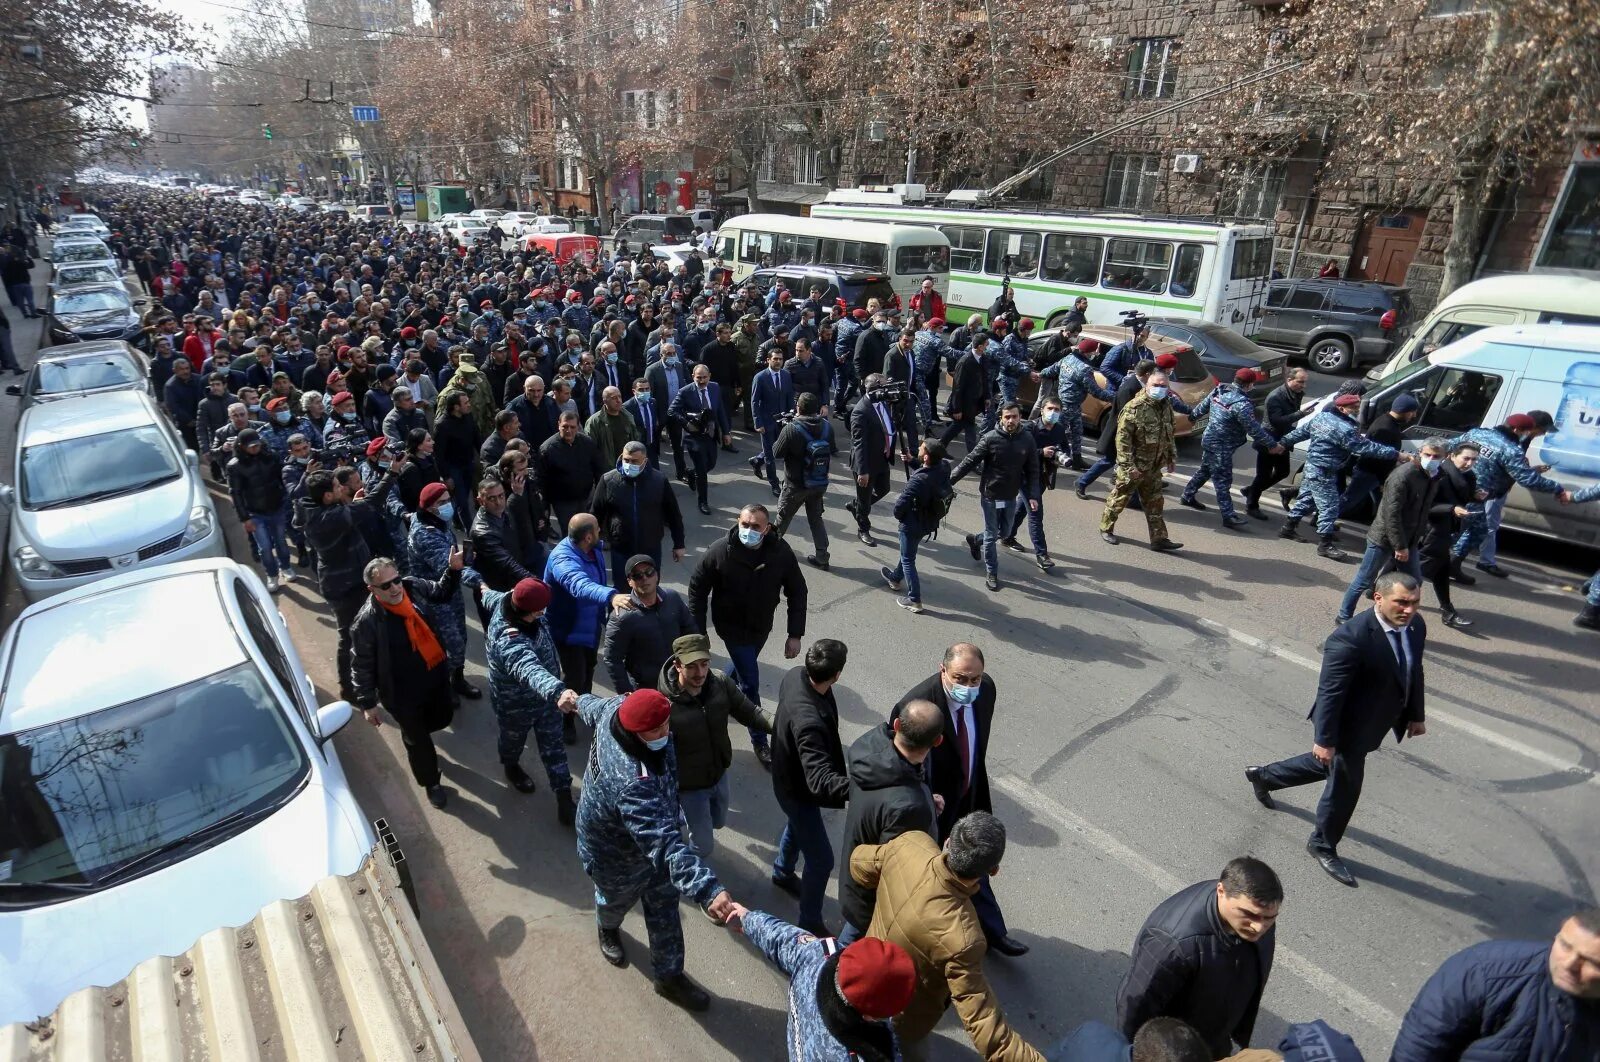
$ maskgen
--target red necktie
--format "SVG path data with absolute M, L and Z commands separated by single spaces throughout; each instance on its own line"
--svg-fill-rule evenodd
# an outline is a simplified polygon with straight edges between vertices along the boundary
M 964 724 L 965 708 L 958 707 L 955 712 L 955 725 L 956 737 L 963 775 L 962 795 L 966 794 L 970 788 L 971 774 L 971 754 L 968 743 Z

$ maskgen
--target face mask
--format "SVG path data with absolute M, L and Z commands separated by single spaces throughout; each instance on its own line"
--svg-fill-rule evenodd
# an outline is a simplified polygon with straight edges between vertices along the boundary
M 1168 387 L 1158 385 L 1148 388 L 1148 394 L 1155 399 L 1162 399 L 1167 397 L 1168 391 Z
M 1430 476 L 1435 475 L 1443 463 L 1441 458 L 1423 456 L 1420 460 L 1421 468 Z
M 260 404 L 249 404 L 247 408 L 249 412 L 253 414 L 260 413 L 262 408 Z
M 294 461 L 298 464 L 304 465 L 309 463 L 310 459 L 309 455 L 304 456 L 298 456 L 294 457 Z
M 619 467 L 623 475 L 627 478 L 636 478 L 642 474 L 644 466 L 640 465 L 635 465 L 628 462 L 621 462 Z
M 284 425 L 289 423 L 292 415 L 286 411 L 278 411 L 273 414 L 274 422 L 280 425 Z
M 612 365 L 616 364 L 618 360 L 618 355 L 615 353 L 611 353 L 606 356 L 607 365 Z
M 347 423 L 355 423 L 358 418 L 357 414 L 353 412 L 347 413 L 339 413 L 338 416 L 341 421 Z
M 1060 415 L 1059 411 L 1048 410 L 1043 415 L 1043 421 L 1046 425 L 1053 426 L 1058 423 L 1060 419 Z
M 753 528 L 748 528 L 741 526 L 738 530 L 738 536 L 741 543 L 747 547 L 754 548 L 758 546 L 763 538 L 763 533 Z
M 675 357 L 672 357 L 665 359 L 665 363 L 668 367 L 677 368 L 681 363 L 679 358 Z
M 671 737 L 670 733 L 658 739 L 642 741 L 646 747 L 653 751 L 659 751 L 665 748 L 669 742 Z
M 981 688 L 981 683 L 977 686 L 967 686 L 959 684 L 954 684 L 948 688 L 948 697 L 953 703 L 965 706 L 970 706 L 975 703 Z
M 647 392 L 642 392 L 635 395 L 634 398 L 641 403 L 649 403 L 653 401 L 653 396 Z
M 446 501 L 439 506 L 435 511 L 436 515 L 443 521 L 448 522 L 452 519 L 455 513 L 453 502 Z
M 535 300 L 534 305 L 535 309 L 543 310 L 548 304 L 543 300 Z
M 885 322 L 874 326 L 879 332 L 887 332 L 893 329 L 892 323 Z

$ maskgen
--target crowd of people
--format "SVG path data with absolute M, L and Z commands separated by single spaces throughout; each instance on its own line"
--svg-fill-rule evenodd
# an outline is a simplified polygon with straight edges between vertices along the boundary
M 1514 482 L 1551 490 L 1517 446 L 1543 428 L 1533 413 L 1461 440 L 1430 440 L 1416 460 L 1354 425 L 1352 394 L 1307 417 L 1298 408 L 1305 375 L 1294 373 L 1257 420 L 1248 369 L 1191 409 L 1175 396 L 1140 327 L 1106 354 L 1078 336 L 1087 306 L 1040 350 L 1029 342 L 1034 324 L 1003 305 L 950 331 L 931 281 L 909 307 L 825 303 L 821 293 L 745 287 L 697 253 L 670 271 L 650 256 L 558 261 L 543 253 L 457 243 L 414 227 L 119 189 L 99 197 L 114 247 L 152 299 L 144 341 L 169 415 L 227 489 L 270 587 L 310 574 L 336 620 L 339 691 L 373 724 L 398 728 L 412 775 L 434 809 L 449 807 L 432 736 L 482 691 L 467 678 L 469 610 L 479 626 L 506 784 L 528 795 L 539 785 L 520 762 L 532 735 L 560 824 L 575 830 L 578 861 L 594 888 L 598 952 L 616 967 L 630 961 L 620 927 L 635 903 L 643 909 L 655 990 L 687 1010 L 706 1010 L 710 995 L 686 975 L 680 898 L 741 934 L 791 977 L 788 1051 L 795 1060 L 925 1058 L 940 1018 L 952 1007 L 982 1058 L 1042 1059 L 1008 1021 L 983 968 L 990 954 L 1021 961 L 1030 948 L 1009 931 L 996 890 L 1007 834 L 991 803 L 986 758 L 1002 697 L 979 644 L 954 643 L 879 724 L 844 746 L 836 695 L 850 656 L 844 641 L 808 637 L 807 568 L 830 569 L 823 507 L 846 449 L 858 540 L 875 545 L 873 509 L 907 473 L 891 509 L 900 556 L 879 573 L 907 611 L 922 611 L 917 548 L 948 514 L 955 484 L 976 476 L 985 529 L 965 542 L 998 592 L 1000 551 L 1029 553 L 1017 538 L 1026 519 L 1035 564 L 1052 567 L 1041 507 L 1060 469 L 1079 470 L 1078 497 L 1101 471 L 1117 469 L 1100 527 L 1108 544 L 1127 505 L 1142 506 L 1155 550 L 1179 549 L 1162 522 L 1162 474 L 1175 468 L 1174 413 L 1207 418 L 1201 467 L 1180 496 L 1191 507 L 1209 476 L 1225 527 L 1247 526 L 1296 441 L 1311 441 L 1305 486 L 1290 511 L 1285 538 L 1315 509 L 1326 556 L 1337 553 L 1338 476 L 1350 456 L 1396 464 L 1324 660 L 1310 754 L 1244 771 L 1263 806 L 1276 790 L 1320 780 L 1325 788 L 1308 848 L 1330 877 L 1355 884 L 1336 850 L 1360 796 L 1365 758 L 1384 738 L 1425 734 L 1420 575 L 1431 570 L 1449 620 L 1448 582 L 1494 522 L 1485 506 Z M 1318 1021 L 1293 1025 L 1275 1053 L 1248 1049 L 1270 971 L 1283 886 L 1267 864 L 1243 856 L 1157 907 L 1136 938 L 1113 1024 L 1089 1023 L 1050 1050 L 1057 1059 L 1360 1058 L 1348 1037 Z M 1600 1050 L 1600 910 L 1574 913 L 1552 942 L 1482 944 L 1451 959 L 1424 987 L 1401 1028 L 1396 1058 L 1594 1058 Z M 732 791 L 733 721 L 745 730 L 784 817 L 769 880 L 797 906 L 792 922 L 733 898 L 715 873 L 716 837 L 732 805 L 765 797 Z M 760 446 L 749 467 L 776 502 L 742 505 L 725 532 L 700 548 L 682 591 L 663 584 L 663 559 L 687 556 L 686 498 L 710 517 L 708 480 L 740 420 Z M 1081 404 L 1090 393 L 1114 403 L 1096 467 L 1084 463 Z M 763 706 L 759 658 L 781 621 L 786 671 L 770 714 Z M 1241 517 L 1229 492 L 1234 450 L 1252 441 L 1262 456 Z M 789 545 L 791 520 L 804 508 L 813 547 L 803 558 Z M 567 751 L 581 740 L 589 737 L 580 793 Z M 846 810 L 838 857 L 822 811 Z M 837 873 L 840 921 L 829 924 L 825 891 Z M 1017 400 L 1023 380 L 1042 384 L 1031 410 Z M 714 667 L 714 635 L 730 667 Z

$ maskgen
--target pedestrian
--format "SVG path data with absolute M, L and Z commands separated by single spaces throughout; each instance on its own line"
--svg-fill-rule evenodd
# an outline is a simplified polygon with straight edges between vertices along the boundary
M 1209 415 L 1202 437 L 1202 458 L 1200 466 L 1186 484 L 1180 497 L 1180 504 L 1205 512 L 1205 505 L 1195 496 L 1208 479 L 1212 481 L 1217 497 L 1219 513 L 1225 528 L 1244 530 L 1249 521 L 1235 512 L 1231 492 L 1235 451 L 1247 441 L 1254 439 L 1256 445 L 1281 454 L 1284 450 L 1277 441 L 1257 420 L 1253 403 L 1247 392 L 1260 378 L 1255 368 L 1245 367 L 1236 371 L 1233 382 L 1219 384 L 1193 411 L 1194 420 Z
M 873 371 L 865 376 L 865 392 L 850 416 L 852 443 L 851 467 L 855 475 L 856 498 L 845 506 L 857 522 L 857 537 L 864 545 L 877 546 L 871 527 L 871 507 L 890 490 L 892 472 L 897 454 L 909 469 L 916 432 L 899 419 L 906 404 L 897 398 L 884 374 Z
M 732 763 L 732 748 L 728 736 L 728 719 L 734 718 L 765 738 L 772 732 L 772 722 L 744 694 L 732 677 L 712 669 L 709 637 L 696 633 L 681 636 L 672 643 L 672 653 L 657 677 L 655 687 L 670 700 L 673 743 L 678 766 L 679 799 L 692 844 L 703 858 L 709 858 L 715 850 L 715 830 L 723 828 L 730 803 L 730 786 L 727 772 Z
M 938 834 L 937 819 L 945 800 L 931 792 L 925 762 L 944 736 L 944 716 L 938 706 L 926 700 L 912 700 L 891 721 L 874 726 L 855 740 L 845 756 L 849 784 L 838 891 L 843 923 L 839 938 L 844 945 L 862 936 L 871 922 L 875 901 L 874 891 L 857 883 L 850 872 L 851 857 L 856 846 L 883 844 L 908 831 L 918 830 L 935 839 Z
M 897 523 L 899 554 L 896 566 L 880 568 L 880 575 L 892 590 L 899 592 L 903 583 L 906 595 L 897 599 L 897 605 L 915 614 L 922 612 L 922 589 L 916 566 L 916 559 L 921 541 L 936 532 L 953 499 L 953 492 L 950 486 L 950 464 L 946 457 L 945 445 L 937 439 L 924 439 L 919 447 L 917 468 L 896 500 L 892 511 Z
M 1456 562 L 1462 562 L 1476 549 L 1480 551 L 1476 569 L 1498 578 L 1508 575 L 1497 563 L 1497 534 L 1508 494 L 1513 485 L 1519 484 L 1531 492 L 1556 494 L 1563 505 L 1570 503 L 1571 495 L 1559 483 L 1544 476 L 1545 466 L 1531 467 L 1526 458 L 1526 447 L 1548 429 L 1532 413 L 1518 413 L 1511 416 L 1500 426 L 1493 428 L 1473 428 L 1451 442 L 1473 441 L 1480 446 L 1480 456 L 1474 470 L 1478 487 L 1486 496 L 1483 506 L 1484 519 L 1465 528 L 1451 550 Z
M 816 340 L 802 339 L 795 340 L 795 355 L 784 364 L 784 371 L 792 381 L 797 403 L 798 396 L 809 393 L 817 397 L 819 404 L 819 414 L 826 418 L 829 413 L 828 404 L 832 387 L 832 374 L 828 362 L 814 352 Z
M 712 381 L 710 369 L 703 363 L 695 366 L 691 381 L 679 389 L 672 399 L 668 412 L 669 419 L 680 425 L 684 442 L 689 451 L 699 510 L 704 516 L 711 513 L 707 495 L 710 471 L 715 467 L 719 440 L 723 449 L 731 448 L 731 422 L 720 385 Z
M 1075 494 L 1079 499 L 1090 500 L 1086 489 L 1105 472 L 1116 466 L 1116 429 L 1125 408 L 1132 400 L 1142 394 L 1149 376 L 1161 367 L 1156 363 L 1141 361 L 1116 389 L 1111 408 L 1102 414 L 1096 446 L 1097 459 L 1075 480 Z M 1140 504 L 1136 495 L 1132 505 L 1137 509 Z
M 563 738 L 563 713 L 558 706 L 577 695 L 561 681 L 559 657 L 545 613 L 553 599 L 549 586 L 540 580 L 527 577 L 509 592 L 485 591 L 483 604 L 490 617 L 484 640 L 492 704 L 498 724 L 497 753 L 508 783 L 520 793 L 532 794 L 537 785 L 519 763 L 529 735 L 532 731 L 556 802 L 558 823 L 573 826 L 575 811 L 570 768 Z
M 651 395 L 649 411 L 666 434 L 672 446 L 676 480 L 688 483 L 688 464 L 684 443 L 682 422 L 668 415 L 676 394 L 689 382 L 690 377 L 675 343 L 662 343 L 658 360 L 648 365 L 643 373 Z M 656 451 L 659 456 L 659 440 Z
M 417 511 L 409 516 L 409 532 L 407 538 L 412 575 L 440 582 L 457 545 L 451 525 L 454 514 L 454 505 L 449 488 L 441 483 L 432 483 L 421 489 Z M 482 697 L 482 691 L 467 681 L 464 673 L 467 638 L 464 603 L 459 594 L 442 603 L 423 602 L 420 606 L 445 647 L 450 665 L 452 690 L 461 697 L 474 701 Z M 482 586 L 482 578 L 473 568 L 466 567 L 461 571 L 460 582 L 477 590 Z
M 1069 467 L 1081 473 L 1089 469 L 1082 456 L 1083 423 L 1082 418 L 1082 405 L 1085 398 L 1091 395 L 1108 404 L 1114 403 L 1115 394 L 1101 385 L 1091 360 L 1099 350 L 1099 344 L 1095 340 L 1086 338 L 1081 340 L 1063 357 L 1040 371 L 1041 378 L 1057 378 L 1057 396 L 1060 401 L 1070 459 Z
M 1405 571 L 1420 583 L 1422 574 L 1420 546 L 1429 528 L 1429 517 L 1439 485 L 1440 473 L 1449 445 L 1446 439 L 1429 438 L 1420 448 L 1418 460 L 1393 467 L 1384 483 L 1378 510 L 1368 530 L 1365 553 L 1339 607 L 1335 622 L 1338 627 L 1351 618 L 1358 602 L 1369 593 L 1374 579 L 1383 571 L 1393 569 Z
M 602 390 L 601 407 L 587 420 L 583 432 L 594 441 L 602 464 L 608 469 L 613 468 L 621 457 L 625 444 L 641 440 L 638 427 L 632 415 L 623 408 L 623 398 L 619 387 L 607 386 Z
M 1280 440 L 1292 430 L 1299 421 L 1315 412 L 1314 407 L 1300 408 L 1308 378 L 1308 372 L 1300 367 L 1288 370 L 1283 384 L 1269 393 L 1264 403 L 1265 427 L 1270 434 Z M 1241 493 L 1246 503 L 1246 515 L 1259 520 L 1266 520 L 1267 516 L 1260 508 L 1260 497 L 1269 489 L 1288 476 L 1291 462 L 1287 447 L 1264 447 L 1257 441 L 1255 448 L 1257 455 L 1256 472 L 1251 482 Z
M 1124 378 L 1141 362 L 1154 360 L 1156 356 L 1145 344 L 1151 333 L 1150 323 L 1141 315 L 1135 315 L 1128 320 L 1131 326 L 1128 338 L 1113 346 L 1104 356 L 1100 365 L 1100 371 L 1107 381 L 1112 390 L 1119 388 Z
M 434 809 L 443 809 L 447 802 L 432 734 L 451 725 L 455 703 L 449 687 L 448 657 L 437 635 L 415 604 L 420 599 L 442 602 L 459 593 L 459 574 L 465 562 L 460 549 L 453 550 L 445 578 L 438 582 L 410 576 L 402 577 L 391 558 L 375 557 L 364 566 L 363 581 L 369 595 L 351 625 L 353 702 L 372 726 L 381 726 L 380 703 L 400 729 L 412 775 Z
M 282 462 L 264 444 L 258 432 L 253 429 L 246 429 L 237 435 L 234 454 L 226 469 L 230 495 L 236 512 L 247 534 L 251 535 L 257 547 L 269 591 L 278 592 L 281 582 L 293 582 L 294 575 L 286 533 L 286 496 L 282 476 Z
M 795 416 L 781 428 L 771 448 L 774 459 L 783 461 L 784 479 L 780 494 L 776 535 L 782 538 L 794 517 L 804 506 L 815 552 L 806 556 L 806 562 L 823 571 L 829 570 L 829 537 L 822 517 L 831 471 L 831 459 L 835 444 L 831 425 L 821 407 L 821 399 L 816 392 L 807 391 L 799 394 L 795 406 Z
M 540 494 L 553 511 L 558 528 L 566 528 L 575 514 L 585 510 L 601 477 L 613 466 L 605 462 L 594 439 L 579 430 L 579 419 L 576 413 L 565 411 L 560 415 L 557 433 L 541 445 L 533 462 L 535 480 Z
M 1173 411 L 1168 399 L 1168 375 L 1159 369 L 1147 375 L 1143 391 L 1129 401 L 1116 422 L 1116 481 L 1104 508 L 1100 522 L 1101 539 L 1115 546 L 1122 540 L 1114 533 L 1116 521 L 1132 496 L 1138 495 L 1148 526 L 1151 550 L 1174 551 L 1182 548 L 1182 544 L 1171 540 L 1163 516 L 1162 471 L 1176 471 L 1176 448 Z
M 983 563 L 986 574 L 986 585 L 991 592 L 999 590 L 997 542 L 1011 536 L 1013 508 L 1022 498 L 1030 511 L 1038 511 L 1040 489 L 1040 472 L 1037 448 L 1032 434 L 1024 430 L 1021 406 L 1014 401 L 1002 406 L 998 427 L 986 433 L 975 448 L 969 451 L 955 467 L 949 480 L 952 487 L 975 468 L 979 471 L 979 498 L 984 520 L 982 536 L 970 533 L 965 536 L 966 545 L 974 560 Z
M 483 466 L 494 466 L 506 450 L 510 442 L 520 436 L 521 419 L 512 411 L 503 409 L 497 412 L 491 421 L 492 430 L 479 445 L 476 458 Z M 443 397 L 447 405 L 454 406 L 458 400 L 457 396 L 465 396 L 463 391 L 447 391 Z M 474 416 L 473 421 L 474 430 L 478 430 L 478 420 Z M 470 396 L 466 396 L 471 413 Z
M 1422 987 L 1403 1020 L 1391 1054 L 1392 1062 L 1454 1062 L 1459 1059 L 1581 1060 L 1600 1057 L 1600 908 L 1592 907 L 1566 918 L 1550 945 L 1540 941 L 1488 941 L 1476 944 L 1447 959 Z
M 25 320 L 43 316 L 35 306 L 31 271 L 35 263 L 24 247 L 8 246 L 0 255 L 0 281 L 4 284 L 12 304 L 20 310 Z
M 928 767 L 931 789 L 940 805 L 937 838 L 943 843 L 957 820 L 972 812 L 993 812 L 987 769 L 987 754 L 998 697 L 996 681 L 986 673 L 985 657 L 977 645 L 963 642 L 948 647 L 936 673 L 904 694 L 891 713 L 892 722 L 914 701 L 928 701 L 940 709 L 946 740 L 934 749 Z M 1011 936 L 990 882 L 985 875 L 973 900 L 989 948 L 1011 958 L 1027 954 L 1029 947 Z
M 1275 952 L 1275 925 L 1284 896 L 1278 876 L 1267 864 L 1252 857 L 1230 859 L 1218 879 L 1199 882 L 1162 901 L 1145 921 L 1134 942 L 1130 966 L 1117 992 L 1117 1021 L 1122 1035 L 1131 1040 L 1151 1018 L 1176 1017 L 1197 1030 L 1210 1048 L 1210 1058 L 1221 1059 L 1233 1053 L 1232 1042 L 1248 1048 Z
M 705 550 L 689 581 L 689 605 L 700 631 L 708 633 L 714 629 L 723 642 L 732 664 L 729 673 L 736 677 L 747 699 L 760 705 L 759 655 L 772 630 L 781 594 L 787 601 L 784 659 L 797 658 L 805 632 L 807 585 L 792 550 L 782 538 L 772 534 L 767 507 L 753 503 L 741 509 L 737 524 L 721 539 Z M 752 746 L 762 766 L 770 768 L 771 754 L 765 734 L 751 730 Z
M 1318 555 L 1331 560 L 1343 560 L 1347 555 L 1338 545 L 1337 522 L 1340 515 L 1337 475 L 1352 456 L 1405 462 L 1410 456 L 1394 447 L 1373 441 L 1362 436 L 1353 419 L 1360 406 L 1360 396 L 1348 393 L 1339 395 L 1330 405 L 1279 439 L 1280 444 L 1289 450 L 1301 441 L 1310 440 L 1300 493 L 1288 510 L 1288 519 L 1279 532 L 1280 538 L 1303 542 L 1297 531 L 1299 522 L 1315 508 L 1320 541 Z
M 785 1034 L 790 1062 L 888 1062 L 902 1058 L 891 1022 L 912 999 L 916 989 L 916 969 L 909 955 L 899 945 L 869 937 L 847 946 L 760 911 L 749 911 L 736 904 L 729 922 L 789 977 L 789 1016 Z
M 999 872 L 1006 845 L 1005 827 L 991 814 L 979 811 L 957 819 L 942 847 L 921 830 L 911 830 L 884 844 L 856 846 L 850 858 L 850 872 L 859 885 L 876 890 L 876 904 L 867 935 L 904 947 L 916 966 L 918 989 L 895 1023 L 904 1057 L 912 1062 L 928 1059 L 932 1031 L 952 1003 L 980 1058 L 994 1062 L 1043 1062 L 1043 1057 L 1008 1023 L 982 968 L 985 948 L 972 900 L 982 881 Z
M 617 593 L 610 584 L 610 575 L 597 519 L 590 513 L 577 513 L 570 519 L 565 537 L 549 552 L 542 579 L 550 586 L 553 595 L 548 620 L 560 659 L 562 676 L 567 686 L 582 695 L 592 691 L 600 638 L 610 609 L 625 609 L 633 607 L 629 594 Z M 568 745 L 576 741 L 575 723 L 570 715 L 563 722 Z
M 471 525 L 470 538 L 474 553 L 474 569 L 481 575 L 483 588 L 504 592 L 511 590 L 523 579 L 534 578 L 544 569 L 541 545 L 526 540 L 526 531 L 510 511 L 508 489 L 498 475 L 488 474 L 478 484 L 478 508 Z
M 988 333 L 978 332 L 971 337 L 970 348 L 963 352 L 954 365 L 950 392 L 944 409 L 949 421 L 938 436 L 939 441 L 947 446 L 958 433 L 963 433 L 967 452 L 975 447 L 978 435 L 977 427 L 992 402 L 989 395 L 985 361 L 988 356 Z
M 623 405 L 624 411 L 633 419 L 639 440 L 645 445 L 649 464 L 652 469 L 659 470 L 662 437 L 664 426 L 663 407 L 656 407 L 649 381 L 644 377 L 638 377 L 632 383 L 632 395 Z
M 1403 448 L 1406 429 L 1418 419 L 1421 407 L 1414 394 L 1403 393 L 1394 398 L 1389 410 L 1373 418 L 1364 433 L 1367 439 L 1399 450 Z M 1339 509 L 1341 513 L 1353 513 L 1370 500 L 1379 487 L 1384 484 L 1395 467 L 1393 463 L 1381 459 L 1361 458 L 1356 460 L 1340 498 Z
M 1042 570 L 1047 571 L 1054 567 L 1044 530 L 1044 492 L 1054 488 L 1063 448 L 1066 444 L 1066 432 L 1061 422 L 1062 415 L 1059 399 L 1048 395 L 1039 404 L 1037 417 L 1023 422 L 1023 428 L 1032 438 L 1036 449 L 1039 481 L 1037 495 L 1031 499 L 1020 489 L 1011 508 L 1009 533 L 999 543 L 1011 552 L 1022 553 L 1027 552 L 1016 537 L 1026 518 L 1036 564 Z
M 660 585 L 659 564 L 647 554 L 636 554 L 627 559 L 626 571 L 633 608 L 613 610 L 607 622 L 599 654 L 605 659 L 612 687 L 620 694 L 639 688 L 651 688 L 658 682 L 662 668 L 672 654 L 672 644 L 683 635 L 698 633 L 698 629 L 687 603 L 678 591 Z
M 196 427 L 199 406 L 205 395 L 205 390 L 198 375 L 193 372 L 190 362 L 185 357 L 174 360 L 173 373 L 164 386 L 162 406 L 174 423 L 188 448 L 199 452 L 200 447 Z
M 1451 445 L 1449 458 L 1441 464 L 1436 481 L 1437 487 L 1428 516 L 1428 526 L 1420 549 L 1422 574 L 1432 585 L 1441 610 L 1441 621 L 1448 627 L 1463 629 L 1473 627 L 1473 622 L 1457 613 L 1451 596 L 1450 583 L 1458 579 L 1474 580 L 1460 571 L 1459 562 L 1454 561 L 1450 551 L 1462 528 L 1472 521 L 1482 520 L 1481 502 L 1473 469 L 1480 451 L 1476 443 L 1466 441 Z
M 784 367 L 786 353 L 783 348 L 774 346 L 766 356 L 766 369 L 756 374 L 752 384 L 751 402 L 756 431 L 760 436 L 762 453 L 749 459 L 749 463 L 758 478 L 766 477 L 775 498 L 780 495 L 777 464 L 773 456 L 773 447 L 784 419 L 795 411 L 796 390 L 792 379 Z
M 790 670 L 781 681 L 774 721 L 772 780 L 775 797 L 786 818 L 770 874 L 773 883 L 799 900 L 798 925 L 819 937 L 833 936 L 821 917 L 828 880 L 835 867 L 834 854 L 821 809 L 843 807 L 850 790 L 839 729 L 839 711 L 834 689 L 844 669 L 848 655 L 845 643 L 832 639 L 819 639 L 806 651 L 803 664 Z
M 685 527 L 676 496 L 664 474 L 650 465 L 646 444 L 631 439 L 624 446 L 616 467 L 602 476 L 589 501 L 588 510 L 600 524 L 613 558 L 613 585 L 619 593 L 627 593 L 628 577 L 624 559 L 637 554 L 648 555 L 659 569 L 663 555 L 662 540 L 670 531 L 673 561 L 681 562 L 685 553 Z
M 671 704 L 661 692 L 651 689 L 605 700 L 591 695 L 578 697 L 578 713 L 595 732 L 586 783 L 581 790 L 577 816 L 578 850 L 581 864 L 594 885 L 599 948 L 606 961 L 619 968 L 628 964 L 619 929 L 627 913 L 637 901 L 643 905 L 656 993 L 689 1011 L 705 1011 L 711 997 L 684 974 L 684 949 L 679 912 L 680 894 L 698 904 L 714 921 L 723 922 L 732 912 L 732 899 L 708 866 L 683 837 L 670 720 Z
M 1385 732 L 1393 732 L 1397 741 L 1426 734 L 1423 658 L 1427 626 L 1416 613 L 1420 600 L 1420 582 L 1406 572 L 1388 572 L 1374 580 L 1374 606 L 1337 629 L 1326 641 L 1316 700 L 1308 717 L 1313 721 L 1314 739 L 1311 752 L 1263 766 L 1244 769 L 1258 801 L 1271 810 L 1276 806 L 1271 792 L 1323 780 L 1324 786 L 1307 849 L 1325 871 L 1342 884 L 1355 888 L 1356 879 L 1336 851 L 1362 792 L 1366 756 L 1380 748 Z

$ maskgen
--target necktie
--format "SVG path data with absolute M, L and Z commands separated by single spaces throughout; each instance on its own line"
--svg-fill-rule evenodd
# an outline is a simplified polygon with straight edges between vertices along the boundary
M 954 713 L 956 738 L 962 768 L 963 780 L 961 792 L 964 796 L 970 788 L 971 776 L 971 754 L 967 739 L 965 720 L 967 710 L 965 706 L 956 706 Z
M 647 439 L 653 438 L 652 421 L 649 404 L 641 402 L 639 406 L 644 416 L 644 432 Z
M 884 453 L 886 457 L 892 457 L 893 453 L 894 434 L 892 424 L 885 406 L 880 403 L 875 406 L 880 419 L 883 424 L 885 436 L 884 447 Z
M 1409 694 L 1409 676 L 1410 664 L 1405 647 L 1403 631 L 1399 630 L 1389 630 L 1388 634 L 1394 654 L 1402 672 L 1403 689 L 1407 698 Z
M 700 393 L 703 409 L 709 410 L 708 390 L 705 387 L 700 388 Z

